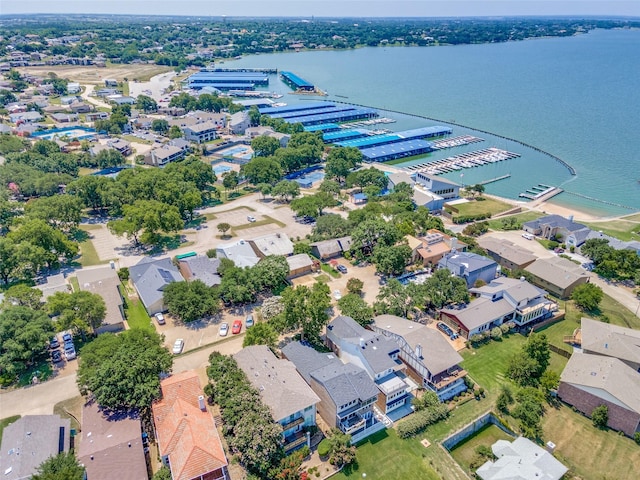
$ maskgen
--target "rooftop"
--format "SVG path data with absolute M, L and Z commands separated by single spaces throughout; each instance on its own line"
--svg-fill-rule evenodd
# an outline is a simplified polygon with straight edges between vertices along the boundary
M 108 266 L 99 268 L 78 270 L 77 275 L 78 284 L 81 290 L 100 295 L 104 300 L 106 308 L 106 313 L 103 324 L 111 325 L 123 322 L 123 317 L 119 307 L 123 305 L 122 298 L 118 289 L 120 284 L 120 280 L 115 270 Z
M 622 327 L 583 317 L 581 323 L 582 349 L 589 352 L 616 358 L 636 364 L 640 364 L 640 331 Z
M 275 420 L 279 421 L 321 401 L 296 370 L 295 366 L 291 361 L 278 359 L 266 345 L 254 345 L 243 349 L 233 356 L 240 367 L 245 373 L 249 381 L 260 393 L 263 403 L 269 407 Z
M 550 215 L 523 223 L 523 228 L 525 227 L 536 230 L 546 226 L 552 228 L 564 228 L 571 232 L 587 228 L 585 225 L 575 222 L 570 218 L 565 218 L 559 215 Z
M 293 254 L 293 244 L 287 235 L 282 233 L 269 233 L 250 240 L 249 241 L 255 253 L 265 256 L 274 255 L 278 255 L 287 256 Z
M 536 260 L 525 268 L 526 271 L 561 288 L 567 288 L 581 278 L 589 276 L 587 272 L 578 265 L 566 259 L 558 257 Z
M 478 244 L 483 248 L 498 255 L 508 261 L 517 265 L 521 265 L 535 261 L 538 258 L 530 251 L 522 248 L 509 241 L 492 237 L 480 237 L 478 240 Z

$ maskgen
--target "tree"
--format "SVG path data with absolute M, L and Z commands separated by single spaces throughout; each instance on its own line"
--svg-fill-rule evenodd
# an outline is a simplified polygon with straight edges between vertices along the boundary
M 279 197 L 283 201 L 287 201 L 287 202 L 296 197 L 300 194 L 300 187 L 298 183 L 294 181 L 282 180 L 275 185 L 270 193 L 275 197 Z
M 79 464 L 73 452 L 62 452 L 55 456 L 51 456 L 38 467 L 36 474 L 31 477 L 32 480 L 83 480 L 85 477 L 85 468 Z
M 26 240 L 18 243 L 15 242 L 10 238 L 0 236 L 0 276 L 5 284 L 8 284 L 10 279 L 20 279 L 31 280 L 35 275 L 46 263 L 47 252 L 41 247 L 33 245 Z
M 577 306 L 586 311 L 593 311 L 597 309 L 603 297 L 603 292 L 600 287 L 592 283 L 587 283 L 576 286 L 571 295 L 571 299 L 575 302 Z
M 118 151 L 114 149 L 109 149 L 105 150 L 101 150 L 93 159 L 92 164 L 100 168 L 106 168 L 121 165 L 125 163 L 125 157 Z
M 378 191 L 385 189 L 388 184 L 388 178 L 384 172 L 374 167 L 367 168 L 369 169 L 364 169 L 349 173 L 346 178 L 346 184 L 348 187 L 355 186 L 359 187 L 362 191 L 365 187 L 374 186 L 378 188 Z
M 330 306 L 330 291 L 328 285 L 321 283 L 315 283 L 312 288 L 302 285 L 295 287 L 287 287 L 282 294 L 282 302 L 284 306 L 284 319 L 286 327 L 291 330 L 301 328 L 304 336 L 314 339 L 319 336 L 321 330 L 326 324 L 329 318 L 327 311 Z
M 555 371 L 548 368 L 543 374 L 540 379 L 540 385 L 542 389 L 546 392 L 549 397 L 551 390 L 556 390 L 559 385 L 560 378 L 559 374 Z
M 351 436 L 343 433 L 336 428 L 333 428 L 328 438 L 329 446 L 329 461 L 331 464 L 339 467 L 350 464 L 356 459 L 356 447 L 351 445 Z
M 298 254 L 304 254 L 311 255 L 312 251 L 312 249 L 308 242 L 301 241 L 294 244 L 294 249 L 293 253 L 297 255 Z
M 54 316 L 58 316 L 57 325 L 59 330 L 72 329 L 83 334 L 95 331 L 103 323 L 106 313 L 106 306 L 102 297 L 98 294 L 86 291 L 78 291 L 72 293 L 60 292 L 56 292 L 47 299 L 46 307 L 50 315 Z
M 319 188 L 321 192 L 324 192 L 330 194 L 334 196 L 339 194 L 341 190 L 341 187 L 339 183 L 335 181 L 328 179 L 324 179 Z
M 154 119 L 151 125 L 151 129 L 156 132 L 163 134 L 169 131 L 169 125 L 167 121 L 168 120 L 160 119 Z
M 347 288 L 348 292 L 353 294 L 360 295 L 362 294 L 362 289 L 364 285 L 364 282 L 358 278 L 352 277 L 347 282 Z
M 432 306 L 437 309 L 449 304 L 469 303 L 469 293 L 465 281 L 458 277 L 452 276 L 450 272 L 446 269 L 438 269 L 425 283 L 426 294 L 429 299 Z
M 9 233 L 7 237 L 17 243 L 27 242 L 36 247 L 40 247 L 44 253 L 44 261 L 48 268 L 57 268 L 60 264 L 60 259 L 70 260 L 78 253 L 78 245 L 70 240 L 60 231 L 52 227 L 40 219 L 31 219 L 26 221 L 16 230 Z
M 411 257 L 412 251 L 410 247 L 404 243 L 400 245 L 394 245 L 390 246 L 378 245 L 374 248 L 373 254 L 371 260 L 375 265 L 378 272 L 388 275 L 399 274 L 403 272 Z
M 329 213 L 318 218 L 315 226 L 313 230 L 312 239 L 314 241 L 319 241 L 327 239 L 342 237 L 348 235 L 351 229 L 351 225 L 348 220 L 337 214 Z
M 500 393 L 496 401 L 496 406 L 499 411 L 505 413 L 509 413 L 509 405 L 513 403 L 513 397 L 512 393 L 510 389 L 507 385 L 503 385 Z
M 172 125 L 169 129 L 168 134 L 168 138 L 173 139 L 182 138 L 183 134 L 179 126 L 175 125 Z
M 277 138 L 265 135 L 261 135 L 252 140 L 251 145 L 254 152 L 255 157 L 269 157 L 273 156 L 278 149 L 281 148 L 280 142 Z
M 507 376 L 513 380 L 517 384 L 521 386 L 536 386 L 538 382 L 537 374 L 539 369 L 539 364 L 533 359 L 521 353 L 519 354 L 515 354 L 511 359 L 507 371 Z
M 285 284 L 286 278 L 289 274 L 289 266 L 284 256 L 278 255 L 270 255 L 258 261 L 260 262 L 249 270 L 253 280 L 253 284 L 258 291 L 273 290 Z
M 338 299 L 338 306 L 342 314 L 352 318 L 361 325 L 365 326 L 371 323 L 374 315 L 373 309 L 358 294 L 350 293 Z
M 217 313 L 219 309 L 219 298 L 215 290 L 208 286 L 200 280 L 195 280 L 186 282 L 173 282 L 166 286 L 163 293 L 163 299 L 171 315 L 187 323 L 200 319 L 205 316 Z
M 223 237 L 223 238 L 226 237 L 226 232 L 230 230 L 231 229 L 231 225 L 229 223 L 223 222 L 221 224 L 220 222 L 217 226 L 218 232 L 219 230 Z
M 16 284 L 7 289 L 4 295 L 4 299 L 0 306 L 0 310 L 3 308 L 8 308 L 12 306 L 20 306 L 27 307 L 34 310 L 41 310 L 43 305 L 41 299 L 43 294 L 42 291 L 36 288 L 32 288 L 24 284 Z
M 152 98 L 148 96 L 144 95 L 139 95 L 136 99 L 136 108 L 146 113 L 155 112 L 158 108 L 156 101 Z
M 359 149 L 352 147 L 337 147 L 331 149 L 328 154 L 325 166 L 325 170 L 326 178 L 331 179 L 335 179 L 340 183 L 344 181 L 351 170 L 359 166 L 362 160 L 362 155 Z
M 261 322 L 254 325 L 254 326 L 246 330 L 245 336 L 243 342 L 243 347 L 254 345 L 266 345 L 272 348 L 275 348 L 278 338 L 277 332 L 269 322 Z
M 110 231 L 119 237 L 123 235 L 133 238 L 136 245 L 143 243 L 148 243 L 152 244 L 159 240 L 157 236 L 158 232 L 175 232 L 182 228 L 183 222 L 177 207 L 155 200 L 137 200 L 131 205 L 123 205 L 123 218 L 111 221 L 107 225 Z
M 325 192 L 319 192 L 313 195 L 305 196 L 296 199 L 291 202 L 291 209 L 299 216 L 305 217 L 304 216 L 316 218 L 321 216 L 324 208 L 335 206 L 337 201 L 329 194 Z
M 36 357 L 44 353 L 55 330 L 49 317 L 42 310 L 33 310 L 27 307 L 19 306 L 4 307 L 0 315 L 0 381 L 6 381 L 11 382 L 28 368 L 28 364 L 33 362 Z
M 28 203 L 25 209 L 25 213 L 28 217 L 43 220 L 53 227 L 57 227 L 67 231 L 72 228 L 77 227 L 81 219 L 83 207 L 82 200 L 78 197 L 72 195 L 65 194 L 36 199 Z
M 264 184 L 275 185 L 282 177 L 282 169 L 279 162 L 273 157 L 266 156 L 268 157 L 258 157 L 254 158 L 249 162 L 241 167 L 241 173 L 248 181 L 254 185 Z
M 374 247 L 378 245 L 385 246 L 390 246 L 395 244 L 401 238 L 401 234 L 394 225 L 386 222 L 381 218 L 369 218 L 356 225 L 351 234 L 352 238 L 352 250 L 356 250 L 356 255 L 360 254 L 369 255 L 373 252 Z
M 92 392 L 99 404 L 104 407 L 114 409 L 148 408 L 151 403 L 160 396 L 160 373 L 170 373 L 173 360 L 171 354 L 162 344 L 163 338 L 155 332 L 135 328 L 121 333 L 117 336 L 111 333 L 104 333 L 83 348 L 78 370 L 77 382 L 82 394 Z
M 525 387 L 517 392 L 516 397 L 518 403 L 511 413 L 513 417 L 519 419 L 522 432 L 525 437 L 533 439 L 540 437 L 542 433 L 541 420 L 544 413 L 544 394 L 538 388 L 532 387 Z
M 608 406 L 603 404 L 595 408 L 594 409 L 591 414 L 591 418 L 594 426 L 601 429 L 605 429 L 607 425 L 608 421 Z
M 232 170 L 224 173 L 222 177 L 223 179 L 222 183 L 226 190 L 235 190 L 239 183 L 239 178 L 238 173 Z
M 437 394 L 434 392 L 429 390 L 425 390 L 420 397 L 415 397 L 412 401 L 415 411 L 419 411 L 439 405 L 440 401 Z
M 545 333 L 532 333 L 528 338 L 526 343 L 523 346 L 523 353 L 537 362 L 538 366 L 537 377 L 541 377 L 544 372 L 548 367 L 550 359 L 550 353 L 549 344 Z
M 172 478 L 170 469 L 167 466 L 163 466 L 153 475 L 152 480 L 172 480 Z

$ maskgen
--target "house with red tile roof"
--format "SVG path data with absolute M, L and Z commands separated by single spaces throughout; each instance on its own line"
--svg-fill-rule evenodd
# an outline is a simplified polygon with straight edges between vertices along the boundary
M 188 371 L 169 377 L 161 382 L 162 399 L 153 404 L 152 409 L 160 455 L 164 464 L 170 468 L 173 480 L 226 480 L 230 478 L 227 469 L 228 464 L 218 432 L 213 418 L 206 408 L 205 401 L 199 379 L 195 372 Z

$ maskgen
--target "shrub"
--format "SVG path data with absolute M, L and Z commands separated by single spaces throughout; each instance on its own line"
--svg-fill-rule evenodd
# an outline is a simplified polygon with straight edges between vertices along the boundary
M 215 258 L 217 257 L 217 253 L 216 249 L 213 249 L 213 248 L 206 251 L 206 256 L 209 258 Z
M 511 328 L 509 324 L 510 323 L 503 323 L 500 327 L 500 329 L 503 335 L 507 334 L 510 332 Z
M 469 340 L 471 343 L 471 344 L 475 346 L 482 342 L 484 339 L 485 338 L 481 335 L 479 334 L 475 334 L 471 336 Z
M 502 337 L 502 331 L 500 327 L 496 326 L 491 331 L 491 338 L 494 340 L 500 340 Z
M 634 435 L 634 440 L 636 443 L 636 444 L 640 445 L 640 432 L 636 432 Z
M 324 438 L 319 444 L 317 450 L 319 456 L 322 457 L 326 457 L 329 453 L 331 446 L 327 438 Z
M 429 426 L 447 417 L 448 415 L 448 407 L 442 403 L 433 407 L 415 413 L 402 422 L 398 424 L 397 430 L 399 438 L 409 438 L 419 433 Z
M 608 420 L 608 407 L 605 405 L 600 405 L 593 410 L 591 415 L 592 421 L 594 426 L 602 429 L 606 427 Z
M 124 267 L 117 271 L 117 273 L 119 278 L 122 282 L 128 281 L 130 275 L 129 270 L 127 267 Z

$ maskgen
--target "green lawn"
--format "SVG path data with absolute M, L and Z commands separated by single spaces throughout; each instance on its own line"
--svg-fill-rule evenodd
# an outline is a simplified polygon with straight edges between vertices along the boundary
M 321 270 L 326 273 L 330 275 L 331 277 L 336 278 L 336 279 L 341 277 L 341 274 L 330 265 L 329 264 L 321 263 Z
M 392 428 L 373 435 L 358 446 L 357 453 L 357 463 L 352 466 L 346 468 L 341 472 L 330 478 L 337 480 L 364 478 L 365 474 L 367 479 L 376 480 L 416 479 L 425 480 L 437 480 L 441 478 L 428 464 L 424 459 L 424 455 L 427 449 L 421 445 L 418 439 L 403 440 L 399 438 Z M 439 448 L 433 444 L 429 449 Z
M 97 225 L 81 225 L 79 233 L 84 235 L 78 235 L 79 247 L 81 256 L 79 260 L 80 264 L 84 267 L 98 265 L 108 263 L 108 260 L 101 260 L 98 255 L 94 245 L 91 240 L 91 231 L 100 229 L 101 227 Z
M 72 287 L 74 292 L 76 292 L 80 291 L 79 282 L 77 278 L 77 276 L 74 276 L 69 278 L 69 283 L 70 283 Z
M 36 375 L 40 382 L 46 381 L 53 373 L 52 365 L 48 355 L 47 356 L 43 359 L 34 365 L 21 375 L 19 376 L 18 385 L 22 387 L 32 384 L 32 379 Z
M 469 466 L 476 454 L 475 450 L 478 446 L 483 445 L 489 447 L 498 440 L 513 440 L 513 437 L 506 433 L 498 427 L 492 424 L 489 424 L 459 444 L 451 451 L 451 455 L 462 467 L 465 471 L 471 474 Z
M 597 231 L 601 231 L 606 234 L 624 241 L 636 240 L 640 240 L 640 222 L 634 215 L 625 219 L 618 219 L 606 222 L 585 223 L 590 229 Z
M 454 216 L 472 216 L 487 213 L 494 215 L 514 207 L 507 203 L 499 201 L 495 199 L 487 197 L 481 197 L 485 200 L 473 200 L 467 203 L 458 204 L 454 207 L 458 210 L 458 214 L 454 212 Z
M 498 219 L 488 220 L 490 230 L 503 231 L 504 229 L 502 223 L 503 219 L 516 219 L 518 223 L 522 224 L 529 221 L 534 220 L 543 216 L 543 214 L 538 212 L 529 211 L 520 213 L 514 215 L 510 215 L 499 218 Z
M 22 417 L 20 415 L 16 415 L 14 416 L 8 417 L 1 419 L 0 420 L 0 443 L 2 439 L 2 433 L 5 427 Z
M 238 226 L 232 227 L 232 232 L 239 231 L 237 230 L 242 230 L 259 226 L 271 224 L 277 224 L 280 228 L 284 228 L 286 225 L 279 221 L 269 216 L 264 215 L 262 220 L 257 221 L 253 222 L 249 222 Z
M 129 327 L 132 328 L 136 328 L 147 329 L 153 331 L 155 330 L 151 322 L 151 320 L 144 307 L 144 306 L 140 300 L 131 299 L 124 295 L 123 295 L 126 299 L 125 313 Z M 124 289 L 120 290 L 124 292 Z
M 553 441 L 556 445 L 555 456 L 570 469 L 574 476 L 587 480 L 626 479 L 638 478 L 638 471 L 640 471 L 640 448 L 634 441 L 611 430 L 601 430 L 593 427 L 591 420 L 565 405 L 558 408 L 548 408 L 542 422 L 545 441 Z

